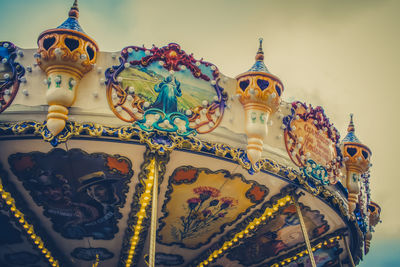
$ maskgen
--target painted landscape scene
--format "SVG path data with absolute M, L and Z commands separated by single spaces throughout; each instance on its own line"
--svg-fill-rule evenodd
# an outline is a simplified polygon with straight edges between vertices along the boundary
M 152 63 L 148 68 L 137 66 L 124 69 L 119 76 L 123 78 L 122 83 L 122 88 L 126 88 L 133 87 L 136 95 L 151 103 L 156 101 L 158 93 L 155 93 L 154 86 L 162 82 L 165 78 L 171 74 L 156 63 Z M 209 82 L 194 78 L 189 70 L 184 70 L 173 74 L 177 80 L 181 83 L 182 96 L 178 98 L 178 111 L 183 113 L 187 110 L 201 105 L 205 99 L 208 103 L 212 103 L 217 95 L 213 86 Z

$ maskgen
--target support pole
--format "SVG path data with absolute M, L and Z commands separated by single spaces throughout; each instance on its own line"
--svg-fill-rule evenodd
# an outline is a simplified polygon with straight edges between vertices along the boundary
M 152 194 L 152 209 L 151 216 L 150 237 L 149 258 L 149 267 L 154 267 L 155 265 L 155 253 L 157 229 L 157 218 L 158 190 L 158 167 L 157 156 L 154 156 L 153 168 L 149 175 L 153 174 L 154 178 Z
M 306 243 L 307 248 L 309 255 L 312 267 L 316 267 L 316 265 L 312 250 L 306 227 L 305 226 L 304 220 L 299 206 L 297 200 L 298 199 L 293 198 L 294 204 L 296 208 L 297 214 L 299 218 L 300 222 L 300 224 L 304 239 Z
M 346 250 L 349 256 L 349 259 L 352 267 L 356 267 L 355 266 L 352 256 L 351 252 L 349 247 L 345 236 L 343 236 L 343 238 Z

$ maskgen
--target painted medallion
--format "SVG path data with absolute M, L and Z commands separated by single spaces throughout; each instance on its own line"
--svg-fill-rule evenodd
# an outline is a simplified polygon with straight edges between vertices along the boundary
M 150 131 L 154 129 L 169 132 L 175 132 L 180 135 L 187 135 L 191 133 L 206 133 L 212 131 L 221 121 L 227 97 L 219 83 L 219 72 L 215 65 L 202 60 L 196 60 L 193 56 L 185 53 L 178 44 L 172 43 L 161 48 L 153 46 L 150 50 L 143 47 L 130 46 L 123 49 L 121 53 L 119 66 L 114 66 L 106 71 L 107 87 L 107 96 L 110 107 L 117 117 L 125 121 L 138 124 L 143 130 Z
M 307 106 L 306 104 L 299 102 L 293 102 L 291 105 L 291 115 L 286 116 L 283 120 L 285 126 L 284 135 L 286 148 L 291 159 L 297 166 L 302 167 L 305 175 L 312 178 L 317 179 L 323 183 L 336 183 L 335 179 L 339 174 L 339 170 L 342 166 L 342 157 L 338 144 L 340 137 L 339 133 L 335 127 L 331 124 L 326 116 L 322 107 L 313 108 L 311 105 Z

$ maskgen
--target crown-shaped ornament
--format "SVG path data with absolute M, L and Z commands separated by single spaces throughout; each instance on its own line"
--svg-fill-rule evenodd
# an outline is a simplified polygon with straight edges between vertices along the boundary
M 260 38 L 259 48 L 255 58 L 256 62 L 247 72 L 241 74 L 236 77 L 237 83 L 236 90 L 236 94 L 245 111 L 245 128 L 248 141 L 247 150 L 247 155 L 250 161 L 254 164 L 260 159 L 263 148 L 263 140 L 267 134 L 267 123 L 270 115 L 274 113 L 279 107 L 281 95 L 284 89 L 282 82 L 275 76 L 270 73 L 264 63 L 264 53 L 262 47 L 262 39 Z
M 44 81 L 48 89 L 46 93 L 46 98 L 49 105 L 47 119 L 47 127 L 52 134 L 56 135 L 62 131 L 68 118 L 68 109 L 75 101 L 78 85 L 83 76 L 92 69 L 96 61 L 98 49 L 96 42 L 87 35 L 82 29 L 78 22 L 79 12 L 77 0 L 75 0 L 69 12 L 69 17 L 57 28 L 47 30 L 41 33 L 38 38 L 38 50 L 35 55 L 39 66 L 47 74 L 47 79 Z

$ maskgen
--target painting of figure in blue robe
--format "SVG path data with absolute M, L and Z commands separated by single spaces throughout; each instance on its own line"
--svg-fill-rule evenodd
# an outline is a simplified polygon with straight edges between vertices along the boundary
M 153 108 L 157 108 L 161 110 L 166 114 L 177 112 L 177 97 L 181 97 L 182 93 L 180 87 L 180 82 L 172 75 L 165 77 L 161 83 L 155 85 L 154 88 L 155 92 L 159 94 L 152 106 Z

